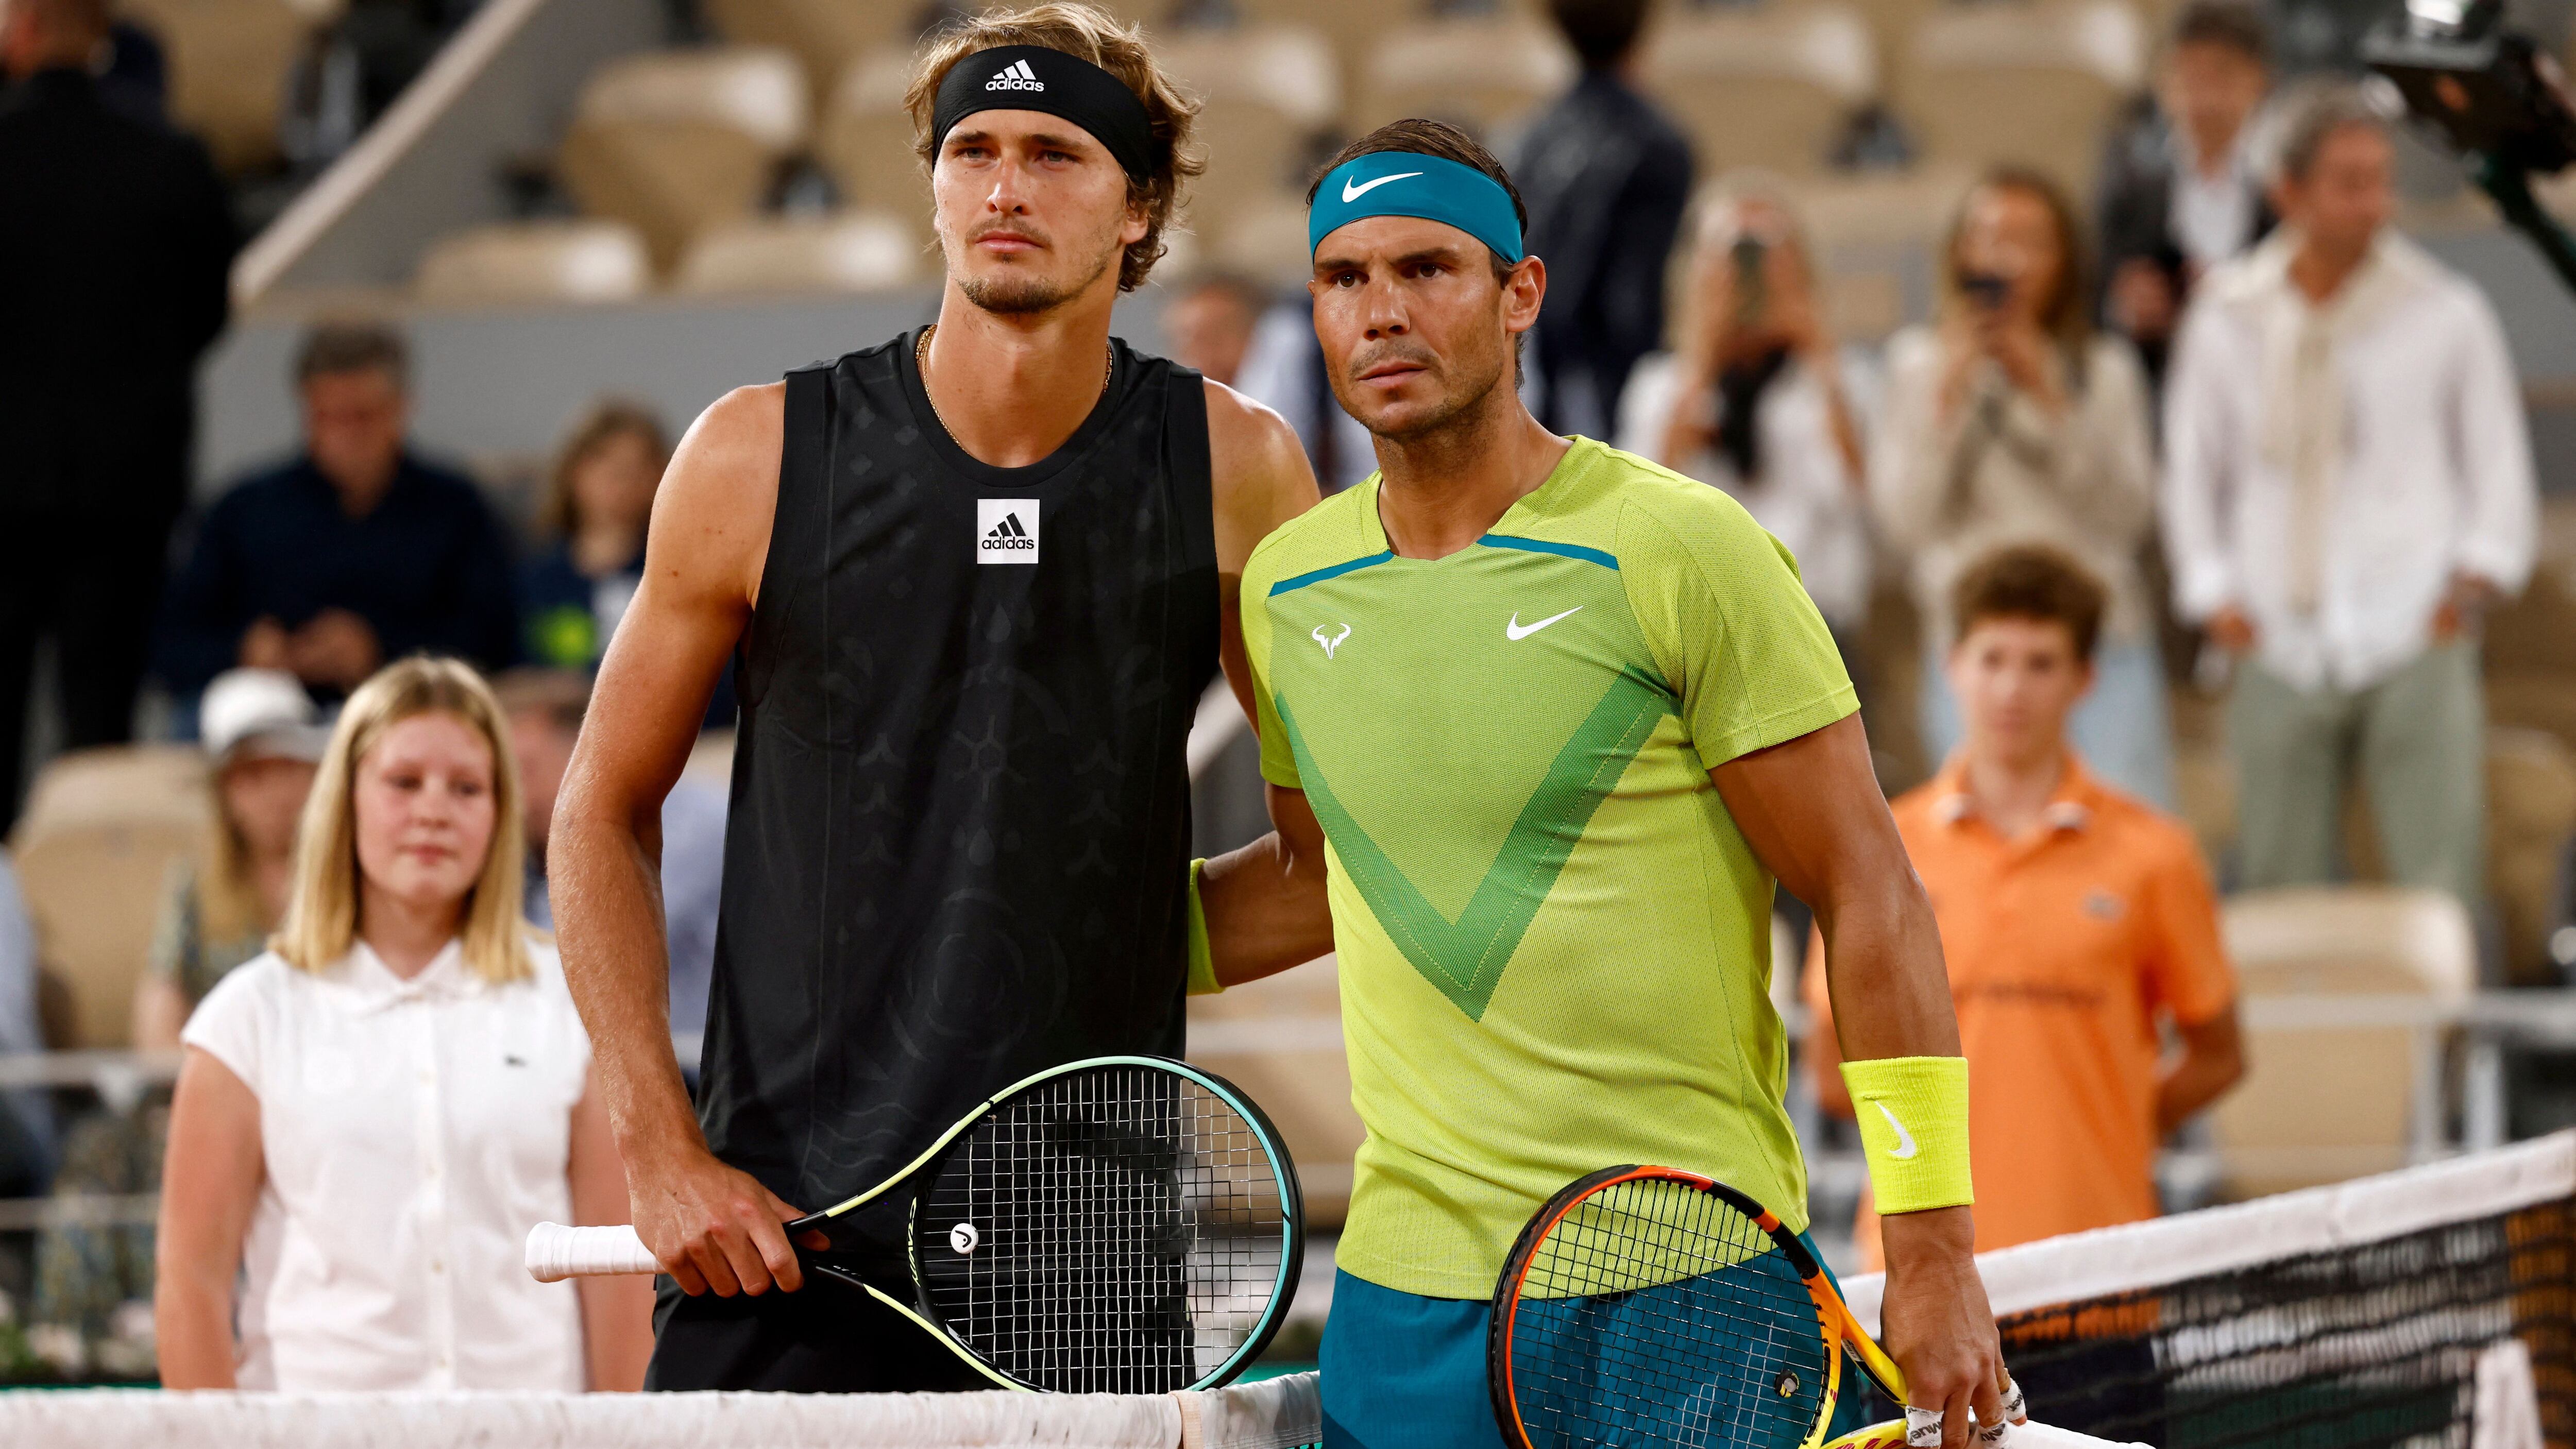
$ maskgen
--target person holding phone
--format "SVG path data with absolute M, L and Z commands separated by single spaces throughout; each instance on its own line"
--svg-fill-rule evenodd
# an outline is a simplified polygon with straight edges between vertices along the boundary
M 1699 209 L 1678 346 L 1640 362 L 1622 399 L 1617 446 L 1723 489 L 1796 556 L 1801 583 L 1825 619 L 1866 702 L 1867 682 L 1858 678 L 1858 636 L 1866 621 L 1872 582 L 1858 381 L 1825 325 L 1805 230 L 1786 196 L 1760 180 L 1740 175 L 1718 182 Z
M 1944 250 L 1942 315 L 1890 339 L 1885 416 L 1871 459 L 1870 490 L 1883 544 L 1904 553 L 1927 647 L 1919 717 L 1926 753 L 1936 765 L 1960 742 L 1960 715 L 1941 668 L 1942 642 L 1954 637 L 1950 598 L 1966 565 L 2004 545 L 2036 543 L 2060 547 L 2105 583 L 2110 593 L 2093 690 L 2069 722 L 2071 740 L 2102 777 L 2117 787 L 2169 809 L 2174 798 L 2165 688 L 2138 559 L 2154 515 L 2147 380 L 2128 342 L 2092 329 L 2082 243 L 2071 206 L 2055 183 L 2028 169 L 2004 167 L 1989 172 L 1964 199 Z

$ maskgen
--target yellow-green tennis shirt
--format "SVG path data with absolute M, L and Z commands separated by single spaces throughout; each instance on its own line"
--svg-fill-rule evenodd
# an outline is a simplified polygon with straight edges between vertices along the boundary
M 1806 1227 L 1805 1171 L 1784 1105 L 1785 1029 L 1768 1000 L 1771 879 L 1736 828 L 1706 772 L 1731 758 L 1817 730 L 1856 710 L 1850 681 L 1787 553 L 1725 494 L 1593 441 L 1578 438 L 1552 474 L 1475 544 L 1436 561 L 1394 557 L 1379 522 L 1377 477 L 1323 503 L 1265 540 L 1245 570 L 1243 605 L 1267 779 L 1304 792 L 1324 828 L 1354 1102 L 1367 1128 L 1337 1266 L 1378 1285 L 1437 1298 L 1487 1298 L 1513 1239 L 1544 1199 L 1578 1176 L 1615 1163 L 1659 1163 L 1710 1173 L 1754 1195 L 1794 1228 Z

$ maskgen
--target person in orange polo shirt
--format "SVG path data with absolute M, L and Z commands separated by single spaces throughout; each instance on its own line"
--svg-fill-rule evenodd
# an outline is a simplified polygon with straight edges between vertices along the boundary
M 1946 670 L 1965 717 L 1965 740 L 1932 781 L 1895 801 L 1893 816 L 1934 907 L 1970 1073 L 1970 1135 L 1978 1251 L 2151 1217 L 2159 1211 L 2152 1163 L 2159 1140 L 2227 1090 L 2245 1070 L 2231 969 L 2222 949 L 2216 901 L 2194 839 L 2181 823 L 2095 779 L 2066 742 L 2066 719 L 2094 682 L 2093 655 L 2107 596 L 2102 585 L 2064 553 L 2024 545 L 1992 552 L 1961 576 L 1955 595 L 1956 638 Z M 1824 1106 L 1849 1117 L 1819 941 L 1809 951 L 1803 989 L 1814 1016 L 1805 1055 Z M 1879 1267 L 1877 1221 L 1865 1199 L 1854 1238 L 1867 1267 Z

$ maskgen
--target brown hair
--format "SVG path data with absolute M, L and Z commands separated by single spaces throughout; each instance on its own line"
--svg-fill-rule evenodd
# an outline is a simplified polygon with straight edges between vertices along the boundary
M 524 849 L 521 788 L 504 715 L 488 684 L 469 665 L 451 658 L 413 656 L 389 665 L 360 686 L 343 707 L 300 822 L 293 888 L 283 924 L 269 944 L 289 964 L 311 973 L 327 969 L 350 951 L 361 930 L 354 802 L 357 767 L 388 730 L 404 720 L 428 713 L 447 713 L 475 729 L 492 754 L 494 827 L 476 883 L 465 899 L 460 934 L 465 965 L 480 979 L 499 985 L 533 975 L 528 928 L 522 919 Z
M 2244 0 L 2189 0 L 2174 16 L 2167 37 L 2168 51 L 2187 45 L 2214 45 L 2232 50 L 2258 65 L 2269 65 L 2269 33 L 2260 13 Z
M 955 64 L 978 52 L 1004 46 L 1039 46 L 1087 61 L 1117 77 L 1143 104 L 1149 118 L 1151 142 L 1149 175 L 1143 182 L 1128 178 L 1128 204 L 1143 211 L 1148 228 L 1143 238 L 1126 248 L 1119 274 L 1120 291 L 1135 291 L 1166 251 L 1162 236 L 1178 205 L 1183 184 L 1204 172 L 1204 160 L 1190 144 L 1191 129 L 1201 106 L 1159 68 L 1140 26 L 1124 25 L 1092 5 L 1054 0 L 1027 8 L 968 17 L 940 29 L 928 39 L 904 97 L 915 128 L 915 154 L 926 170 L 935 166 L 940 137 L 932 133 L 939 87 Z
M 654 459 L 657 472 L 669 461 L 669 443 L 658 415 L 644 404 L 622 399 L 601 399 L 583 414 L 560 446 L 549 473 L 546 489 L 536 517 L 541 530 L 556 537 L 567 537 L 578 527 L 578 506 L 571 487 L 572 476 L 598 449 L 621 435 L 642 438 Z
M 2091 339 L 2089 260 L 2083 227 L 2067 194 L 2054 179 L 2033 168 L 2009 163 L 1987 169 L 1962 199 L 1953 216 L 1942 250 L 1942 276 L 1946 295 L 1955 302 L 1963 293 L 1959 250 L 1971 206 L 1980 193 L 1997 190 L 2017 191 L 2039 200 L 2050 217 L 2061 249 L 2059 273 L 2040 310 L 2040 325 L 2057 339 L 2075 376 L 2081 376 L 2085 348 Z
M 388 324 L 372 320 L 345 318 L 319 321 L 306 334 L 297 353 L 294 378 L 299 386 L 317 376 L 379 369 L 389 375 L 398 388 L 408 386 L 409 350 L 400 332 Z
M 1971 565 L 1954 585 L 1953 610 L 1956 621 L 1954 643 L 1964 640 L 1976 623 L 1993 618 L 2014 618 L 2061 624 L 2070 632 L 2079 661 L 2092 662 L 2109 596 L 2095 575 L 2062 550 L 2043 545 L 2012 545 L 1990 552 Z

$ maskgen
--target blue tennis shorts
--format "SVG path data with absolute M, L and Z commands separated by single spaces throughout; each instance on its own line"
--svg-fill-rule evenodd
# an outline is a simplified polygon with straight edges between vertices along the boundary
M 1320 1357 L 1325 1449 L 1504 1449 L 1505 1442 L 1495 1420 L 1486 1374 L 1489 1302 L 1423 1297 L 1383 1287 L 1339 1271 Z M 1592 1422 L 1670 1425 L 1732 1414 L 1704 1390 L 1665 1402 L 1635 1393 L 1581 1407 Z M 1662 1317 L 1689 1312 L 1692 1283 L 1630 1295 L 1637 1310 Z M 1847 1369 L 1835 1432 L 1859 1426 L 1861 1410 L 1855 1375 Z M 1807 1369 L 1821 1392 L 1819 1365 Z

